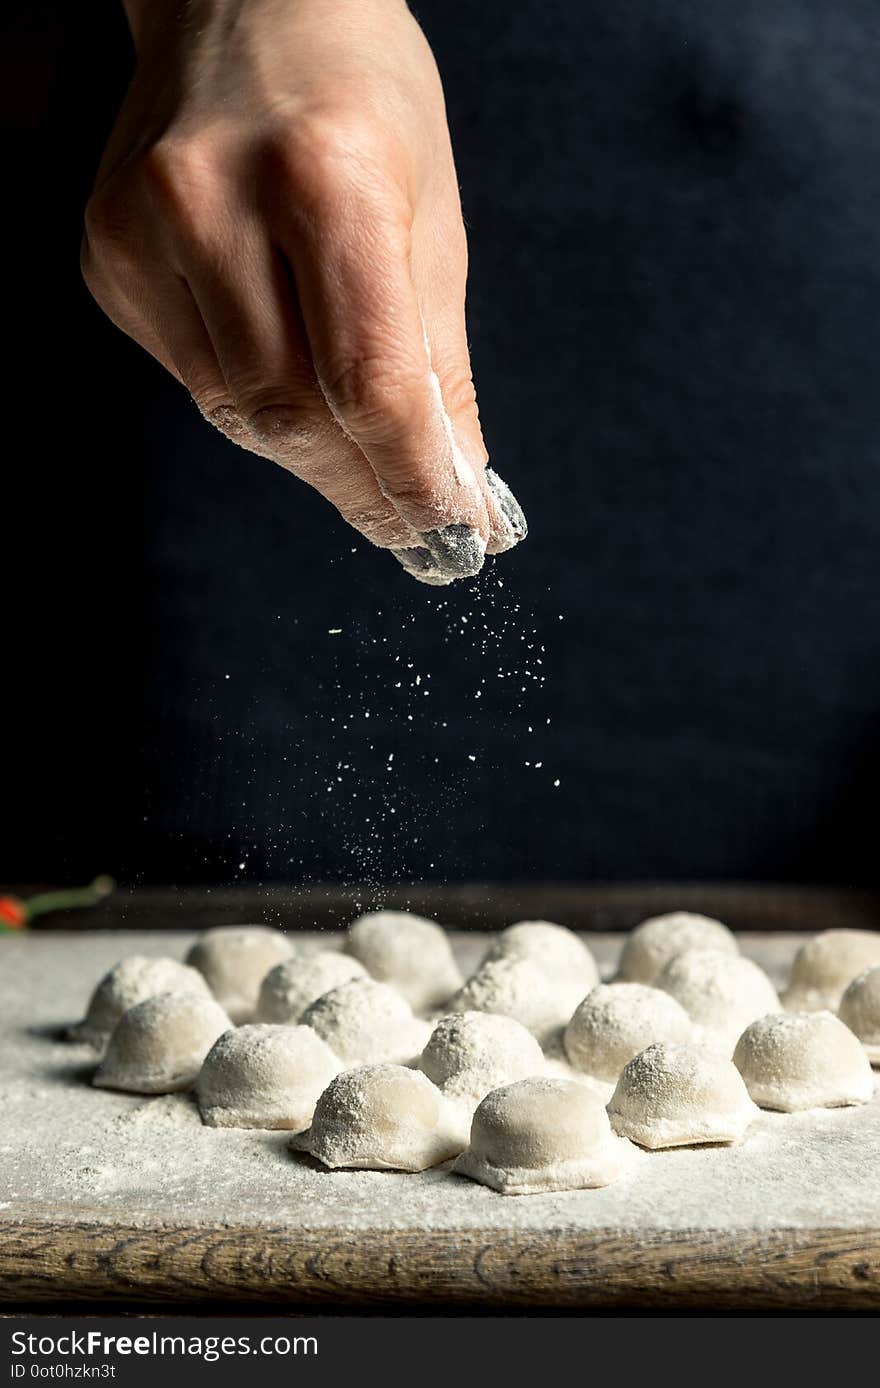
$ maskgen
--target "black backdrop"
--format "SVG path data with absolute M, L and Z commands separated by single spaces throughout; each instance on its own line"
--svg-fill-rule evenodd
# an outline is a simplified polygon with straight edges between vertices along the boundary
M 493 460 L 525 504 L 532 535 L 477 583 L 440 593 L 418 588 L 296 481 L 213 435 L 175 385 L 102 319 L 77 280 L 80 209 L 131 60 L 123 22 L 116 10 L 23 1 L 7 10 L 2 115 L 6 203 L 5 754 L 2 874 L 14 880 L 75 878 L 106 869 L 130 881 L 345 878 L 763 878 L 865 882 L 875 879 L 880 679 L 880 406 L 880 17 L 875 0 L 670 0 L 601 4 L 596 0 L 424 0 L 417 8 L 444 72 L 471 244 L 470 328 L 481 407 Z

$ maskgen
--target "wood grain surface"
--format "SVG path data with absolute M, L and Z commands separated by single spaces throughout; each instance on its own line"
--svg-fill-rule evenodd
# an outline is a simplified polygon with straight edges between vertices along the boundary
M 277 1228 L 249 1229 L 172 1226 L 149 1230 L 82 1219 L 74 1223 L 26 1222 L 5 1229 L 0 1254 L 0 1297 L 7 1302 L 71 1301 L 159 1303 L 253 1302 L 315 1309 L 421 1306 L 585 1308 L 607 1307 L 757 1309 L 875 1309 L 880 1308 L 880 1229 L 857 1235 L 842 1230 L 778 1231 L 756 1234 L 709 1231 L 635 1236 L 612 1231 L 585 1232 L 560 1229 L 485 1237 L 473 1231 L 372 1231 L 362 1240 Z

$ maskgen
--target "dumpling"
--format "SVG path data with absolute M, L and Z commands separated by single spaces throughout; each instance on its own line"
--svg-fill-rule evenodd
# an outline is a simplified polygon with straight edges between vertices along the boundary
M 207 1054 L 218 1037 L 232 1026 L 228 1016 L 214 999 L 194 993 L 173 993 L 165 992 L 149 998 L 126 1011 L 120 1019 L 109 1038 L 104 1058 L 93 1079 L 95 1086 L 147 1094 L 165 1094 L 189 1088 L 195 1080 Z
M 573 981 L 586 993 L 599 982 L 598 970 L 592 953 L 574 932 L 565 927 L 547 921 L 523 921 L 502 930 L 493 941 L 488 950 L 483 962 L 499 959 L 524 959 L 534 962 L 547 971 L 561 975 Z
M 838 929 L 823 932 L 815 936 L 801 947 L 795 956 L 788 988 L 783 994 L 784 1007 L 790 1011 L 837 1010 L 847 985 L 859 974 L 880 962 L 880 932 L 850 929 Z
M 712 949 L 691 949 L 673 958 L 665 967 L 658 980 L 658 986 L 673 996 L 701 1029 L 704 1041 L 730 1055 L 742 1031 L 757 1018 L 779 1010 L 779 999 L 767 975 L 752 961 L 742 956 Z
M 358 978 L 342 984 L 319 997 L 302 1015 L 301 1022 L 313 1028 L 340 1059 L 348 1066 L 383 1063 L 408 1064 L 420 1054 L 430 1033 L 429 1025 L 415 1017 L 406 1001 L 394 988 L 370 978 Z
M 691 1045 L 670 1045 L 655 1042 L 631 1060 L 623 1069 L 607 1109 L 614 1131 L 646 1148 L 656 1149 L 695 1145 L 738 1142 L 759 1112 L 733 1062 L 716 1053 Z
M 653 1042 L 687 1043 L 693 1039 L 693 1026 L 686 1012 L 671 995 L 659 989 L 636 983 L 616 982 L 596 986 L 578 1007 L 564 1032 L 564 1048 L 570 1064 L 580 1071 L 604 1081 L 615 1082 L 628 1061 Z
M 841 1001 L 839 1012 L 840 1018 L 860 1040 L 870 1062 L 875 1065 L 880 1065 L 880 965 L 876 965 L 856 977 L 848 986 Z
M 69 1029 L 68 1035 L 71 1040 L 88 1043 L 100 1051 L 123 1013 L 133 1006 L 160 992 L 173 991 L 193 992 L 210 998 L 210 991 L 202 975 L 196 970 L 171 958 L 134 955 L 121 960 L 101 979 L 92 995 L 84 1019 Z
M 213 1043 L 196 1081 L 196 1093 L 203 1122 L 209 1126 L 224 1127 L 302 1130 L 310 1123 L 318 1097 L 339 1071 L 339 1062 L 319 1036 L 309 1027 L 266 1024 L 248 1024 L 225 1032 Z
M 255 1012 L 261 983 L 267 972 L 277 963 L 294 955 L 293 945 L 279 930 L 261 926 L 217 927 L 206 932 L 194 943 L 187 956 L 187 961 L 204 976 L 215 997 L 236 1024 L 251 1020 Z
M 436 1024 L 419 1061 L 420 1068 L 447 1097 L 472 1109 L 493 1089 L 543 1071 L 545 1062 L 539 1043 L 526 1028 L 510 1017 L 482 1012 L 464 1012 L 443 1017 Z
M 330 1168 L 419 1171 L 435 1166 L 460 1152 L 467 1141 L 460 1115 L 423 1073 L 399 1065 L 379 1064 L 348 1070 L 332 1080 L 317 1101 L 311 1127 L 290 1140 L 291 1149 L 308 1153 Z
M 449 1007 L 451 1011 L 479 1011 L 512 1017 L 530 1030 L 542 1045 L 552 1045 L 584 996 L 583 982 L 547 970 L 530 958 L 502 957 L 485 961 L 451 1001 Z
M 324 950 L 305 957 L 297 955 L 278 964 L 269 970 L 261 984 L 256 1013 L 257 1021 L 288 1024 L 298 1022 L 304 1011 L 323 994 L 352 979 L 367 977 L 366 971 L 356 959 L 341 952 Z
M 873 1077 L 869 1061 L 859 1041 L 842 1021 L 829 1012 L 773 1013 L 754 1022 L 743 1032 L 732 1057 L 744 1079 L 751 1098 L 762 1108 L 789 1112 L 818 1107 L 835 1107 L 868 1102 L 873 1094 Z
M 383 911 L 363 915 L 350 925 L 344 947 L 348 953 L 358 960 L 373 978 L 396 988 L 416 1012 L 425 1012 L 442 1006 L 461 985 L 462 978 L 445 931 L 433 922 L 407 912 Z
M 602 1101 L 588 1088 L 573 1080 L 533 1077 L 494 1090 L 483 1099 L 474 1113 L 469 1148 L 456 1160 L 453 1170 L 506 1195 L 513 1195 L 605 1186 L 617 1179 L 636 1157 L 630 1145 L 613 1136 Z
M 629 934 L 621 955 L 618 971 L 618 980 L 654 985 L 666 964 L 677 955 L 693 948 L 720 950 L 732 954 L 738 954 L 738 945 L 732 932 L 721 922 L 699 914 L 687 912 L 675 912 L 646 919 Z

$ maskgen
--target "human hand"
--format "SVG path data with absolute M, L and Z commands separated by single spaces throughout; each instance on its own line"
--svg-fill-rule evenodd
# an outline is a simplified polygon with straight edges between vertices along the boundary
M 467 251 L 440 79 L 427 42 L 402 0 L 191 0 L 179 17 L 180 0 L 125 0 L 137 48 L 136 71 L 104 156 L 87 213 L 82 271 L 103 311 L 186 386 L 206 418 L 243 447 L 273 459 L 319 490 L 368 540 L 392 550 L 414 576 L 437 584 L 478 572 L 485 554 L 507 550 L 527 533 L 523 513 L 504 484 L 488 469 L 471 377 L 464 315 Z

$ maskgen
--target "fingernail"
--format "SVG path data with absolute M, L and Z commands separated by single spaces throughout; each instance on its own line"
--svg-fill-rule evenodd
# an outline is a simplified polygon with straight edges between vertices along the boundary
M 492 468 L 486 468 L 487 484 L 512 532 L 512 544 L 518 543 L 526 537 L 528 532 L 528 525 L 522 509 L 510 489 L 500 476 Z
M 440 568 L 428 550 L 418 547 L 403 549 L 394 549 L 390 551 L 410 576 L 423 583 L 433 586 L 445 586 L 453 582 L 459 575 Z
M 445 581 L 476 575 L 482 569 L 485 557 L 486 545 L 478 531 L 464 524 L 453 524 L 424 533 L 421 538 L 441 571 L 450 576 Z
M 433 570 L 436 566 L 428 550 L 416 547 L 401 549 L 394 549 L 390 551 L 405 569 L 416 578 Z
M 409 575 L 422 582 L 434 586 L 445 586 L 461 578 L 473 576 L 482 568 L 485 555 L 485 544 L 477 531 L 459 523 L 422 534 L 425 546 L 390 550 Z

